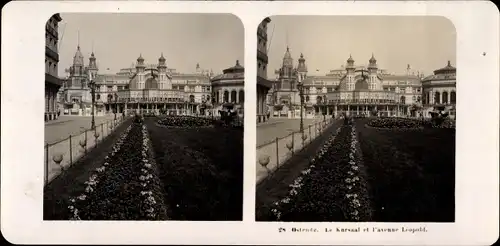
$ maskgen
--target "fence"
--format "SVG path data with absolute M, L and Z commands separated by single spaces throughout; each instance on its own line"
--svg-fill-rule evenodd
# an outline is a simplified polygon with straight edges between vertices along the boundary
M 282 137 L 277 137 L 276 139 L 261 145 L 257 146 L 257 163 L 256 167 L 257 181 L 258 182 L 279 168 L 281 164 L 282 164 L 310 143 L 319 136 L 338 119 L 330 118 L 323 120 L 304 127 L 303 135 L 299 130 Z
M 44 151 L 44 160 L 45 164 L 44 175 L 45 184 L 49 183 L 64 171 L 70 167 L 90 150 L 95 147 L 114 131 L 126 119 L 121 116 L 117 116 L 117 120 L 110 120 L 98 125 L 93 129 L 88 129 L 53 143 L 45 144 Z

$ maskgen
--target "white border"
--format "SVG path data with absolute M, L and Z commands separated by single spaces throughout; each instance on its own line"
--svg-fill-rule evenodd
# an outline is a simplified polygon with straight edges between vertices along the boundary
M 89 244 L 98 243 L 129 244 L 311 244 L 396 244 L 401 245 L 418 244 L 484 245 L 493 243 L 498 237 L 499 203 L 498 174 L 499 65 L 499 11 L 490 1 L 448 2 L 194 2 L 119 1 L 97 2 L 36 2 L 13 1 L 6 4 L 2 12 L 2 112 L 1 230 L 6 239 L 13 243 Z M 255 161 L 255 100 L 255 96 L 256 52 L 256 27 L 264 17 L 277 14 L 324 15 L 441 15 L 451 20 L 457 29 L 458 111 L 456 191 L 456 224 L 425 223 L 428 233 L 413 234 L 395 233 L 292 233 L 280 234 L 277 230 L 281 223 L 254 223 Z M 43 174 L 42 160 L 43 132 L 42 121 L 43 103 L 43 53 L 45 21 L 55 12 L 133 12 L 232 13 L 240 17 L 245 26 L 245 43 L 246 87 L 245 148 L 244 222 L 43 222 L 41 210 Z M 299 228 L 368 225 L 365 223 L 292 223 Z M 373 223 L 369 226 L 399 226 L 405 223 L 388 224 Z

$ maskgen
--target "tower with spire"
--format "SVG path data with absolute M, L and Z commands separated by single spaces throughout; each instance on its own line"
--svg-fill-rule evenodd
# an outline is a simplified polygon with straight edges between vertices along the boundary
M 137 83 L 138 89 L 143 89 L 145 85 L 145 75 L 146 77 L 145 71 L 146 67 L 144 63 L 144 59 L 142 56 L 142 54 L 139 54 L 141 55 L 137 58 L 136 69 Z
M 300 58 L 298 60 L 297 72 L 299 77 L 299 80 L 302 81 L 307 77 L 307 71 L 308 73 L 307 67 L 305 63 L 305 59 L 302 53 L 301 52 Z
M 352 57 L 352 55 L 350 55 L 347 61 L 346 67 L 345 68 L 347 72 L 346 77 L 347 82 L 346 80 L 347 89 L 350 90 L 354 90 L 355 88 L 355 69 L 354 60 Z
M 79 44 L 73 58 L 73 63 L 69 69 L 70 73 L 69 79 L 71 80 L 71 87 L 75 89 L 88 89 L 87 82 L 87 75 L 85 70 L 84 57 L 82 53 Z M 84 101 L 84 98 L 80 99 Z
M 287 48 L 282 61 L 282 65 L 280 69 L 275 72 L 278 76 L 278 83 L 276 87 L 277 90 L 294 90 L 295 88 L 295 77 L 293 63 L 293 59 L 291 55 L 289 47 L 287 47 Z
M 381 89 L 378 85 L 377 81 L 378 71 L 377 61 L 375 58 L 373 52 L 372 55 L 370 59 L 369 60 L 368 70 L 369 74 L 369 85 L 372 90 L 376 90 Z
M 88 79 L 92 79 L 96 78 L 98 71 L 97 63 L 96 62 L 96 58 L 94 54 L 94 52 L 92 52 L 90 57 L 89 58 L 89 65 L 87 69 L 91 77 L 91 78 Z
M 161 55 L 158 60 L 158 68 L 157 66 L 158 72 L 159 88 L 162 89 L 171 89 L 172 86 L 171 83 L 168 83 L 167 69 L 166 60 L 162 52 Z

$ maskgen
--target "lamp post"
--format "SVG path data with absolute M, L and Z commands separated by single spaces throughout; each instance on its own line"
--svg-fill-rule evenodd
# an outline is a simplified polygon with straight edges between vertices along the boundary
M 94 129 L 95 127 L 95 118 L 94 113 L 95 95 L 95 84 L 94 80 L 90 80 L 89 87 L 90 85 L 92 101 L 91 110 L 91 129 Z
M 115 92 L 114 97 L 114 107 L 115 105 L 114 114 L 114 121 L 116 121 L 117 117 L 117 115 L 116 117 L 118 109 L 117 106 L 117 102 L 118 96 Z
M 297 84 L 298 90 L 299 88 L 300 104 L 300 131 L 302 135 L 302 138 L 304 135 L 303 116 L 303 110 L 304 100 L 303 89 L 303 85 L 302 80 L 301 82 L 299 78 L 299 82 Z

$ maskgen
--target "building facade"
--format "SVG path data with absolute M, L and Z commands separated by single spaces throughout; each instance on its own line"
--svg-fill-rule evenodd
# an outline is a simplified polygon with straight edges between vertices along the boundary
M 268 56 L 268 35 L 267 33 L 268 25 L 271 21 L 270 18 L 266 18 L 258 25 L 257 36 L 257 100 L 256 110 L 257 114 L 257 123 L 263 122 L 267 120 L 267 115 L 269 111 L 268 100 L 268 94 L 273 82 L 268 80 L 267 76 Z
M 297 82 L 303 83 L 305 117 L 310 118 L 325 115 L 337 117 L 341 114 L 351 115 L 365 115 L 376 114 L 380 116 L 418 116 L 422 101 L 422 85 L 421 80 L 422 76 L 419 72 L 415 73 L 408 64 L 406 74 L 392 74 L 383 69 L 379 68 L 373 53 L 366 66 L 356 66 L 353 58 L 349 57 L 344 65 L 339 69 L 332 70 L 324 76 L 308 76 L 305 58 L 302 54 L 298 60 L 298 65 L 294 69 L 293 60 L 287 47 L 281 69 L 276 71 L 278 76 L 272 93 L 274 104 L 274 117 L 300 117 L 300 97 Z
M 240 65 L 239 61 L 237 60 L 234 66 L 223 70 L 223 74 L 218 75 L 212 78 L 211 81 L 212 88 L 214 95 L 213 106 L 214 104 L 214 114 L 218 115 L 219 110 L 222 110 L 226 105 L 232 107 L 237 111 L 239 116 L 243 116 L 244 112 L 244 103 L 245 99 L 244 84 L 244 67 Z
M 58 74 L 58 61 L 59 63 L 58 44 L 59 40 L 58 29 L 59 22 L 62 20 L 59 14 L 55 14 L 47 21 L 46 26 L 45 34 L 46 38 L 45 53 L 45 121 L 53 120 L 58 118 L 59 114 L 57 99 L 58 92 L 63 82 L 59 79 Z
M 430 117 L 429 112 L 434 111 L 436 107 L 444 107 L 445 111 L 449 111 L 451 119 L 456 117 L 456 68 L 452 66 L 449 60 L 445 67 L 435 70 L 433 75 L 427 76 L 422 80 L 423 96 L 423 111 L 425 117 Z
M 94 112 L 96 116 L 115 113 L 147 112 L 147 113 L 164 111 L 169 114 L 188 115 L 201 114 L 205 106 L 210 105 L 211 93 L 210 77 L 212 73 L 202 69 L 197 64 L 195 73 L 179 73 L 174 69 L 168 68 L 163 53 L 158 59 L 158 63 L 146 64 L 144 58 L 140 55 L 134 67 L 124 68 L 115 74 L 100 74 L 94 53 L 90 54 L 88 66 L 84 65 L 84 58 L 78 46 L 71 66 L 69 70 L 70 75 L 65 81 L 62 96 L 65 114 L 78 115 L 91 115 L 92 109 L 92 97 L 90 85 L 91 81 L 95 83 L 95 97 Z

